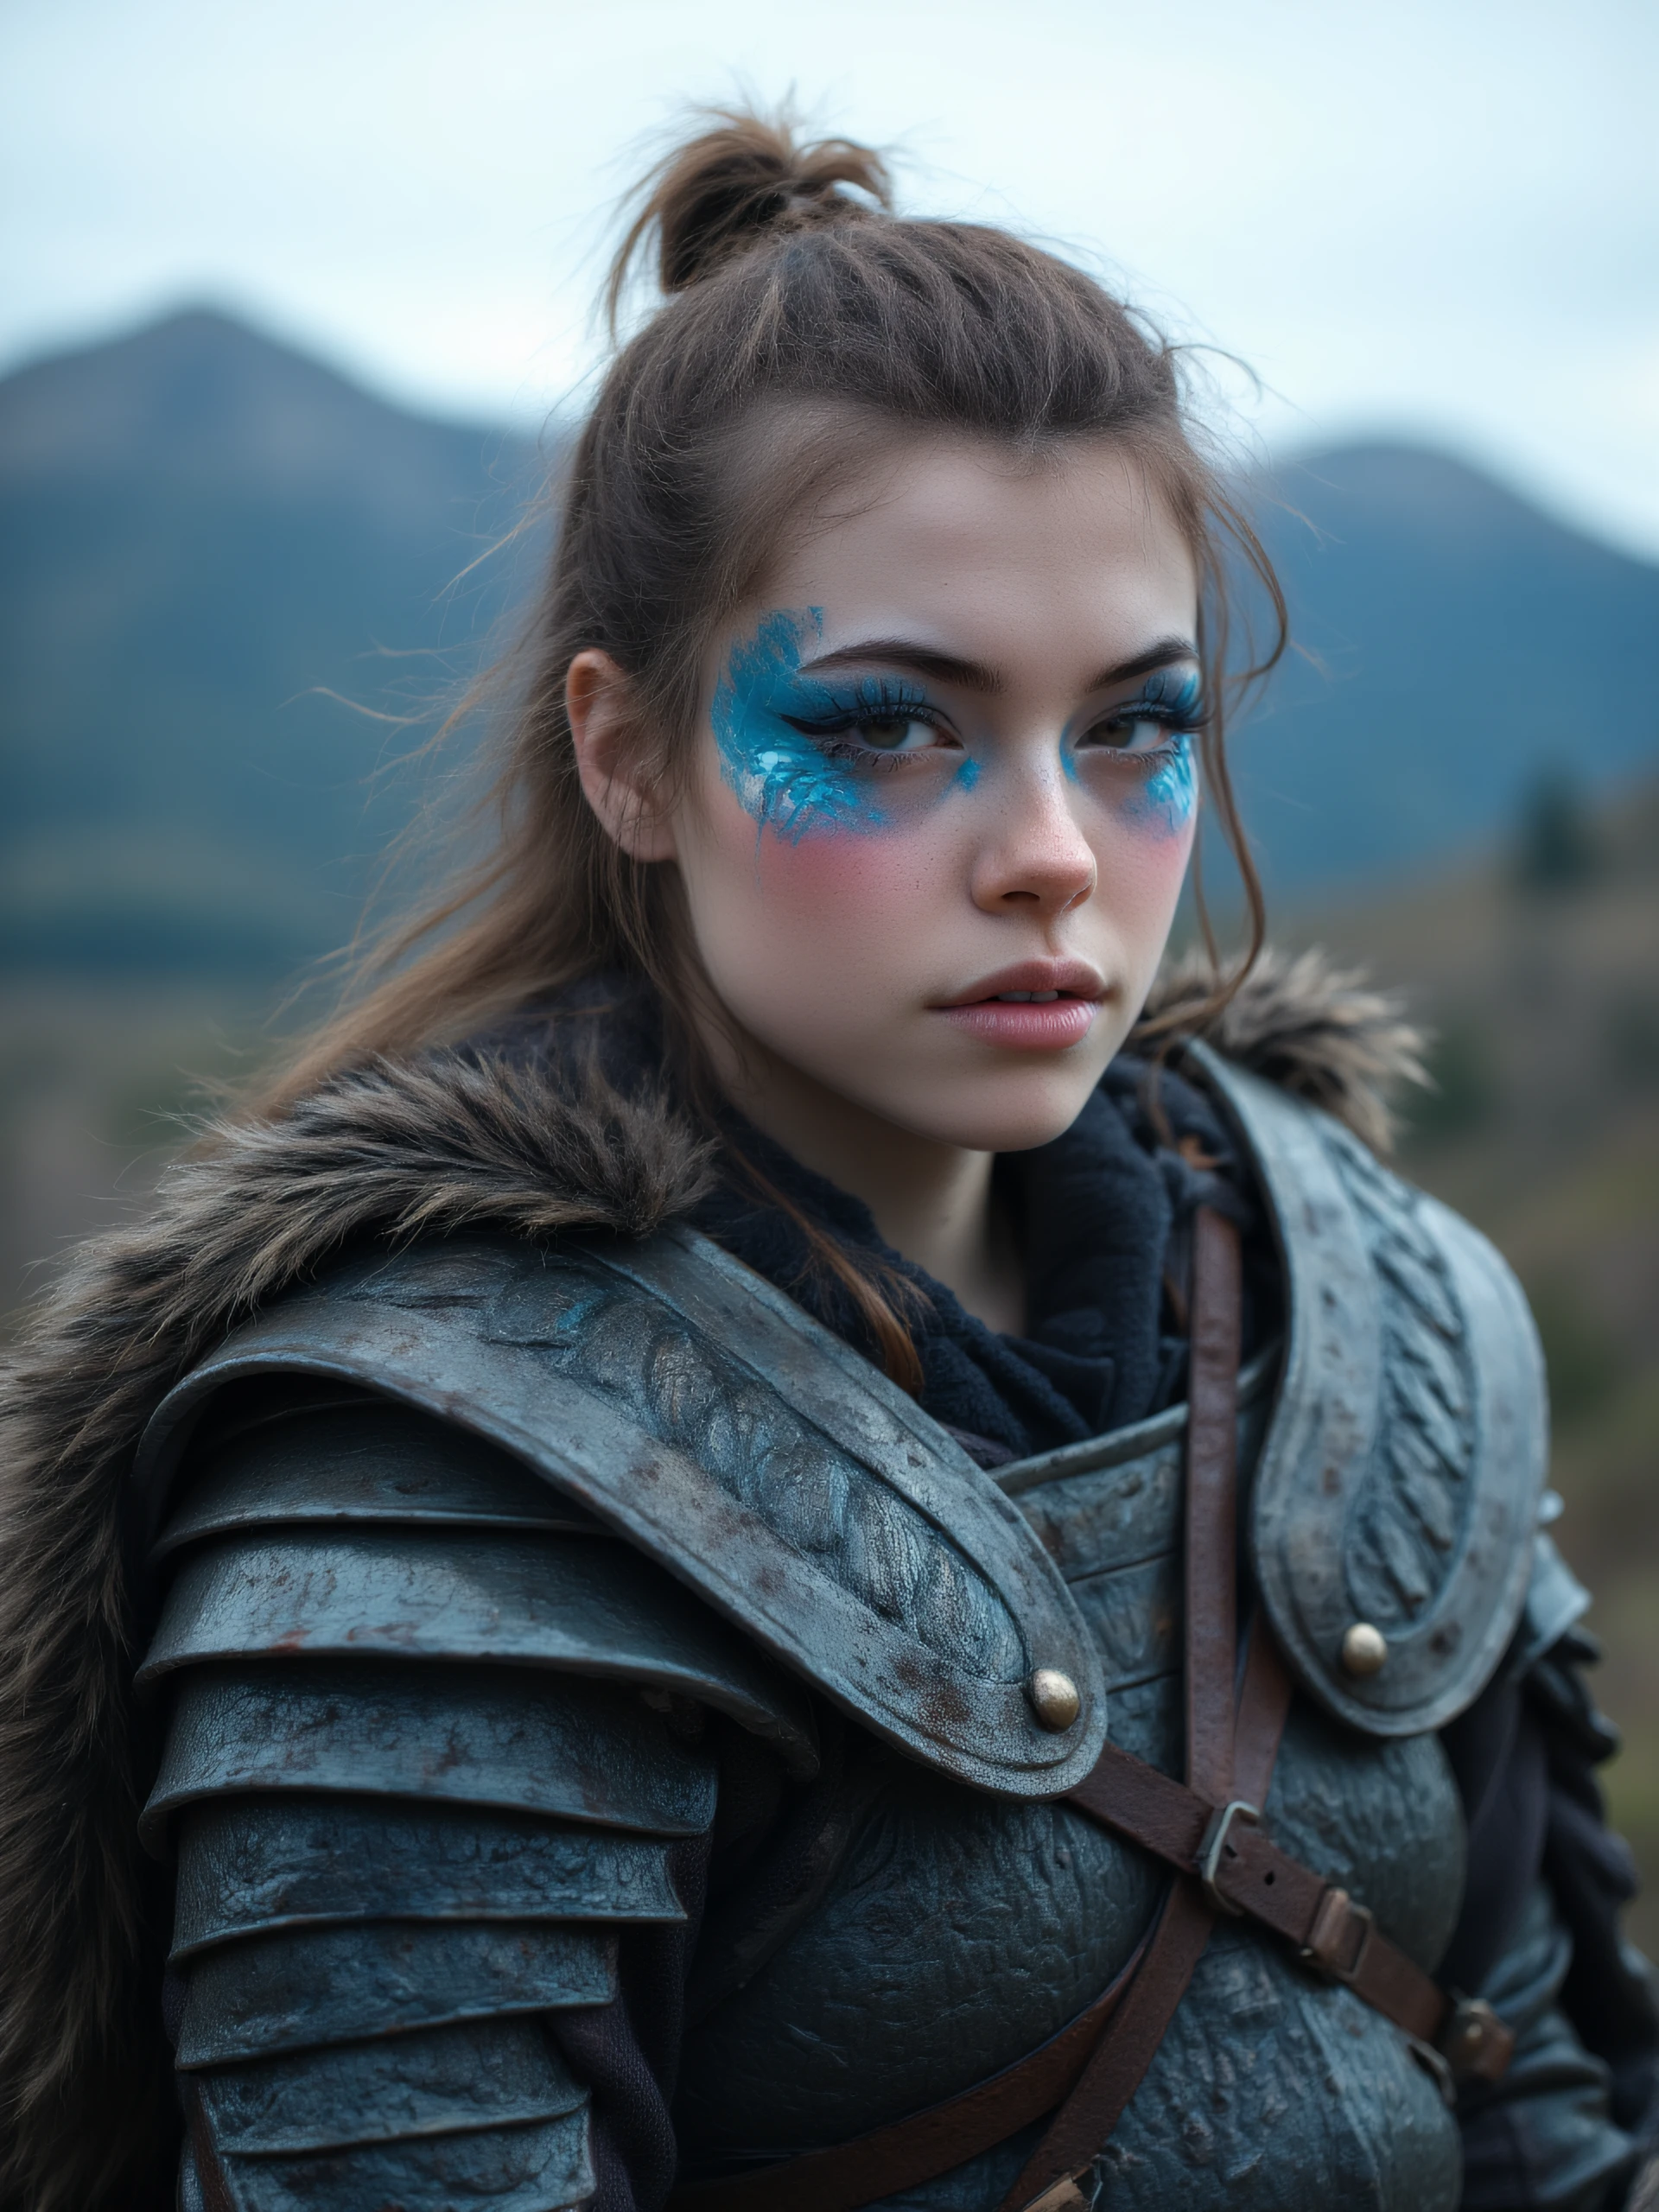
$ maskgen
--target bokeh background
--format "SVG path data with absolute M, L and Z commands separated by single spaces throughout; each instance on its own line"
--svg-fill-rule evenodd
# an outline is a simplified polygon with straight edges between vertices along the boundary
M 67 1242 L 143 1196 L 197 1086 L 251 1075 L 328 987 L 317 962 L 351 934 L 390 842 L 424 793 L 463 786 L 469 738 L 435 760 L 420 747 L 534 578 L 540 525 L 498 551 L 568 433 L 603 348 L 591 308 L 621 194 L 687 101 L 796 93 L 818 121 L 892 147 L 907 207 L 1013 224 L 1089 261 L 1193 347 L 1201 401 L 1285 573 L 1300 645 L 1237 737 L 1237 774 L 1283 942 L 1322 942 L 1398 988 L 1433 1033 L 1433 1088 L 1408 1109 L 1408 1169 L 1495 1236 L 1538 1310 L 1554 1386 L 1564 1548 L 1597 1592 L 1605 1700 L 1628 1739 L 1610 1777 L 1616 1813 L 1659 1883 L 1659 13 L 1645 0 L 1395 2 L 1177 0 L 840 0 L 833 10 L 741 0 L 6 0 L 0 33 L 0 1307 L 14 1313 Z M 1637 1930 L 1659 1948 L 1659 1907 L 1649 1897 Z

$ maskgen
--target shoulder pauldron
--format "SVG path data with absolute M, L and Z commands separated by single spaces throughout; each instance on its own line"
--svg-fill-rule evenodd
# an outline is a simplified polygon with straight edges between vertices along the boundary
M 1255 1475 L 1249 1530 L 1255 1574 L 1274 1624 L 1304 1685 L 1333 1714 L 1376 1735 L 1407 1735 L 1442 1726 L 1478 1694 L 1511 1641 L 1527 1596 L 1548 1445 L 1541 1357 L 1525 1299 L 1509 1268 L 1487 1241 L 1437 1201 L 1405 1185 L 1335 1122 L 1198 1047 L 1196 1054 L 1240 1127 L 1266 1190 L 1281 1248 L 1289 1309 L 1286 1361 L 1278 1404 Z M 1358 1673 L 1344 1659 L 1344 1639 L 1358 1623 L 1380 1630 L 1387 1654 L 1375 1673 Z
M 136 1469 L 141 1547 L 162 1527 L 172 1473 L 209 1398 L 228 1382 L 285 1373 L 334 1378 L 381 1392 L 494 1442 L 661 1565 L 769 1650 L 906 1751 L 979 1787 L 1015 1796 L 1053 1796 L 1089 1771 L 1107 1732 L 1103 1672 L 1087 1630 L 1060 1578 L 1016 1506 L 901 1392 L 768 1284 L 692 1231 L 674 1228 L 642 1244 L 601 1239 L 545 1249 L 486 1237 L 416 1247 L 348 1265 L 233 1335 L 175 1390 L 150 1425 Z M 1055 1734 L 1039 1725 L 1025 1687 L 1037 1668 L 1058 1668 L 1080 1688 L 1080 1717 Z

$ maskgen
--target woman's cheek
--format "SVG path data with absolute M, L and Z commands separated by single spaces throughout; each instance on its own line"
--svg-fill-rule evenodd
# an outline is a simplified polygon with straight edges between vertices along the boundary
M 1166 923 L 1173 912 L 1190 861 L 1197 829 L 1196 816 L 1190 810 L 1173 820 L 1160 813 L 1138 809 L 1128 814 L 1116 810 L 1098 823 L 1094 839 L 1099 876 L 1096 894 L 1125 922 L 1143 918 L 1148 924 Z
M 808 921 L 855 929 L 878 914 L 889 920 L 897 911 L 914 909 L 927 901 L 927 887 L 944 874 L 925 835 L 889 829 L 868 835 L 836 830 L 803 837 L 797 844 L 766 838 L 761 855 L 761 884 L 769 908 L 787 911 Z
M 870 824 L 820 821 L 786 836 L 757 823 L 728 789 L 715 799 L 719 828 L 712 890 L 725 921 L 721 934 L 734 951 L 742 939 L 744 964 L 767 965 L 769 953 L 786 957 L 798 973 L 804 960 L 850 975 L 872 952 L 890 964 L 946 918 L 962 896 L 973 856 L 963 849 L 962 823 L 937 810 Z M 1132 940 L 1166 932 L 1179 895 L 1196 832 L 1195 816 L 1140 805 L 1087 807 L 1094 817 L 1085 831 L 1096 856 L 1097 880 L 1091 902 L 1104 908 L 1117 932 Z
M 1196 832 L 1196 823 L 1190 819 L 1171 831 L 1150 834 L 1138 825 L 1115 838 L 1112 859 L 1114 872 L 1125 882 L 1133 884 L 1156 899 L 1174 899 L 1187 870 Z
M 867 826 L 823 821 L 786 837 L 757 824 L 728 794 L 722 832 L 723 862 L 735 890 L 739 874 L 766 917 L 842 928 L 856 926 L 879 909 L 883 917 L 928 902 L 931 887 L 950 880 L 951 872 L 938 822 L 887 820 Z

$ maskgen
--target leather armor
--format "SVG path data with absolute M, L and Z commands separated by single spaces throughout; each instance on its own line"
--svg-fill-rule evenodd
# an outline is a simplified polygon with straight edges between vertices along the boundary
M 1134 1953 L 1163 1893 L 1153 1863 L 1060 1800 L 1110 1738 L 1167 1772 L 1180 1768 L 1182 1409 L 988 1475 L 900 1393 L 764 1281 L 688 1231 L 639 1246 L 456 1242 L 354 1262 L 235 1334 L 175 1390 L 151 1425 L 136 1478 L 161 1614 L 140 1680 L 169 1707 L 165 1753 L 143 1834 L 178 1870 L 172 1977 L 178 2068 L 192 2121 L 183 2200 L 270 2212 L 388 2203 L 551 2212 L 589 2199 L 629 2133 L 601 2029 L 622 1992 L 650 2072 L 630 2174 L 642 2189 L 747 2169 L 895 2120 L 1018 2060 L 1090 2003 Z M 1538 1353 L 1519 1290 L 1474 1232 L 1399 1183 L 1323 1116 L 1209 1060 L 1271 1204 L 1284 1267 L 1287 1339 L 1243 1379 L 1241 1433 L 1250 1575 L 1300 1685 L 1266 1811 L 1276 1840 L 1349 1891 L 1425 1971 L 1439 1963 L 1461 1905 L 1464 1832 L 1440 1728 L 1573 1618 L 1583 1600 L 1536 1529 L 1546 1446 Z M 1100 2161 L 1114 2208 L 1360 2205 L 1452 2212 L 1460 2192 L 1458 2132 L 1436 2082 L 1391 2024 L 1238 1923 L 1213 1937 L 1148 2075 Z M 1535 2070 L 1558 2030 L 1559 1934 L 1541 1891 L 1497 1975 Z M 897 2199 L 887 2212 L 990 2212 L 1024 2161 L 1028 2135 Z M 1080 1707 L 1069 1728 L 1046 1729 L 1027 1691 L 1038 1668 L 1070 1675 Z M 1343 1637 L 1358 1619 L 1382 1631 L 1388 1661 L 1367 1678 L 1343 1669 Z

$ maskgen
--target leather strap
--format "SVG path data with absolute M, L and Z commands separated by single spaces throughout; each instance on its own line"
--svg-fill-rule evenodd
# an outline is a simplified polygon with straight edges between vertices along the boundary
M 1230 1797 L 1235 1764 L 1236 1634 L 1236 1378 L 1241 1345 L 1242 1259 L 1237 1229 L 1213 1209 L 1199 1208 L 1194 1220 L 1188 1425 L 1185 1465 L 1185 1656 L 1187 1788 L 1180 1794 L 1199 1804 L 1224 1804 Z M 1135 1980 L 1074 2088 L 1002 2202 L 998 2212 L 1058 2212 L 1083 2200 L 1074 2183 L 1108 2141 L 1144 2076 L 1188 1986 L 1214 1923 L 1211 1899 L 1188 1877 L 1175 1882 Z M 1258 1760 L 1265 1749 L 1269 1773 L 1289 1703 L 1287 1681 L 1274 1723 L 1272 1701 L 1254 1689 L 1249 1701 Z M 1088 1792 L 1107 1763 L 1104 1753 L 1090 1777 L 1068 1796 L 1094 1817 L 1101 1816 Z M 1259 1616 L 1252 1638 L 1252 1660 L 1271 1643 Z M 1136 1774 L 1158 1771 L 1121 1752 L 1117 1761 Z
M 1001 2212 L 1068 2212 L 1088 2202 L 1076 2184 L 1103 2147 L 1136 2091 L 1188 1985 L 1211 1933 L 1214 1917 L 1197 1885 L 1179 1879 L 1171 1885 L 1152 1939 L 1127 1998 L 1101 2037 L 1086 2069 L 999 2207 Z
M 671 2212 L 849 2212 L 933 2178 L 993 2147 L 1048 2111 L 1056 2116 L 999 2212 L 1070 2212 L 1085 2202 L 1075 2183 L 1105 2145 L 1140 2084 L 1187 1986 L 1219 1911 L 1241 1912 L 1295 1945 L 1305 1961 L 1341 1981 L 1412 2036 L 1446 2078 L 1446 2060 L 1461 2075 L 1501 2079 L 1514 2039 L 1487 2005 L 1450 1998 L 1375 1928 L 1367 1911 L 1270 1843 L 1254 1815 L 1265 1802 L 1292 1696 L 1292 1681 L 1262 1614 L 1256 1614 L 1235 1711 L 1236 1548 L 1236 1383 L 1239 1350 L 1240 1256 L 1236 1230 L 1205 1208 L 1196 1216 L 1187 1478 L 1185 1614 L 1188 1778 L 1184 1785 L 1109 1744 L 1090 1775 L 1067 1795 L 1080 1808 L 1177 1870 L 1155 1928 L 1103 1997 L 1032 2055 L 959 2095 L 849 2143 L 772 2163 L 752 2172 L 675 2190 Z
M 1164 1910 L 1130 1991 L 1103 2037 L 1084 2075 L 1004 2201 L 1000 2212 L 1066 2212 L 1087 2202 L 1074 2184 L 1107 2141 L 1136 2091 L 1186 1989 L 1215 1923 L 1214 1909 L 1197 1880 L 1183 1872 L 1171 1885 Z M 1272 1639 L 1259 1617 L 1253 1630 L 1233 1757 L 1237 1786 L 1266 1796 L 1291 1695 L 1291 1684 Z M 1070 1795 L 1081 1803 L 1084 1784 Z
M 1340 1981 L 1411 2036 L 1428 2044 L 1437 2043 L 1452 2010 L 1452 2001 L 1434 1981 L 1375 1927 L 1369 1912 L 1273 1844 L 1254 1819 L 1236 1815 L 1220 1833 L 1218 1814 L 1203 1796 L 1109 1745 L 1090 1775 L 1070 1795 L 1096 1820 L 1189 1875 L 1205 1857 L 1209 1861 L 1211 1907 L 1246 1916 L 1291 1942 L 1307 1962 Z
M 1187 1784 L 1216 1804 L 1226 1803 L 1231 1794 L 1238 1652 L 1236 1615 L 1236 1432 L 1242 1294 L 1240 1238 L 1236 1226 L 1212 1209 L 1201 1207 L 1194 1217 L 1188 1421 L 1185 1456 L 1185 1652 Z
M 669 2212 L 845 2212 L 925 2182 L 1006 2140 L 1059 2104 L 1071 2090 L 1107 2023 L 1116 2011 L 1148 1946 L 1144 1941 L 1102 1996 L 1036 2050 L 968 2090 L 901 2120 L 847 2142 L 760 2167 L 750 2173 L 678 2188 L 670 2199 Z

